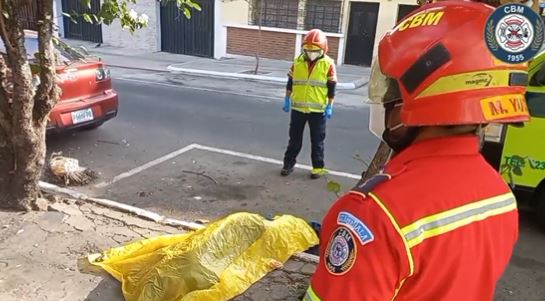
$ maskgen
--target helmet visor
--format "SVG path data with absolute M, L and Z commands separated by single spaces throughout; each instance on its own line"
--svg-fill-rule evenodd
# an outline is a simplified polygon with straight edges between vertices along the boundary
M 385 129 L 385 117 L 386 111 L 385 106 L 392 103 L 401 101 L 400 92 L 396 81 L 395 80 L 384 75 L 380 69 L 379 57 L 375 57 L 372 64 L 370 78 L 368 88 L 368 100 L 365 102 L 370 105 L 369 126 L 369 130 L 376 136 L 382 140 L 382 135 Z
M 380 62 L 377 56 L 373 61 L 371 69 L 371 73 L 368 86 L 368 99 L 365 103 L 372 104 L 385 104 L 397 101 L 401 98 L 399 89 L 396 81 L 382 73 L 380 66 Z

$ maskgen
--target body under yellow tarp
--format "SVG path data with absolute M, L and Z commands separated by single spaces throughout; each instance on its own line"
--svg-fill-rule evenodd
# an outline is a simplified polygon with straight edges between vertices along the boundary
M 111 249 L 99 254 L 90 255 L 89 260 L 92 264 L 100 266 L 122 283 L 123 295 L 127 301 L 215 301 L 228 300 L 242 293 L 260 279 L 286 261 L 293 255 L 318 244 L 319 240 L 314 231 L 304 220 L 288 215 L 280 216 L 270 221 L 256 214 L 246 213 L 236 213 L 214 222 L 197 231 L 178 235 L 166 235 L 134 242 L 125 246 Z

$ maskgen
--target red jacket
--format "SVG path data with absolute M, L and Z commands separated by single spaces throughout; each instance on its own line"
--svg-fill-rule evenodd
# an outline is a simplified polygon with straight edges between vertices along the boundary
M 510 259 L 514 245 L 518 237 L 518 215 L 515 198 L 499 174 L 484 160 L 479 151 L 478 137 L 464 136 L 428 140 L 416 143 L 393 158 L 385 168 L 385 174 L 379 174 L 366 183 L 360 184 L 340 199 L 332 206 L 324 219 L 321 232 L 320 263 L 313 277 L 305 300 L 338 301 L 391 301 L 479 301 L 492 300 L 496 285 Z

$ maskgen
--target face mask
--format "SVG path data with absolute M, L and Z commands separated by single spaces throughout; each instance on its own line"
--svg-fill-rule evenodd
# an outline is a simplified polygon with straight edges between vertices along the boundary
M 390 129 L 386 129 L 383 133 L 382 138 L 391 149 L 396 153 L 398 153 L 402 151 L 412 144 L 416 138 L 418 134 L 418 128 L 412 127 L 407 128 L 405 134 L 401 136 L 394 134 L 395 130 L 400 128 L 404 126 L 402 126 Z
M 306 55 L 311 62 L 312 62 L 318 59 L 322 54 L 321 52 L 311 51 L 305 51 Z
M 382 137 L 383 141 L 396 153 L 399 153 L 413 143 L 418 133 L 418 128 L 414 127 L 405 127 L 402 123 L 397 125 L 389 128 L 386 125 Z M 389 120 L 391 112 L 396 108 L 402 105 L 402 101 L 397 101 L 390 104 L 386 105 L 385 112 L 385 124 Z M 395 132 L 401 129 L 405 129 L 403 133 L 397 133 Z

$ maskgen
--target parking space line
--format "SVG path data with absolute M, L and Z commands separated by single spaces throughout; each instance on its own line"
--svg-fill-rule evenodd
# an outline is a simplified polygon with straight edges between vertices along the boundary
M 185 147 L 170 153 L 133 169 L 114 177 L 111 181 L 107 182 L 102 182 L 94 186 L 97 188 L 103 188 L 121 180 L 129 177 L 162 163 L 166 161 L 174 158 L 178 156 L 195 148 L 197 144 L 192 144 Z
M 96 188 L 104 188 L 119 181 L 137 174 L 150 168 L 181 155 L 192 150 L 196 149 L 227 155 L 278 165 L 283 165 L 282 161 L 270 158 L 250 154 L 224 149 L 195 144 L 192 144 L 187 146 L 144 164 L 114 177 L 111 181 L 98 183 L 100 184 L 95 185 Z M 361 179 L 361 175 L 352 174 L 344 172 L 334 171 L 328 171 L 328 174 L 343 177 L 359 180 Z M 307 170 L 312 170 L 311 166 L 300 164 L 296 164 L 296 168 Z
M 283 165 L 282 161 L 270 158 L 243 153 L 229 150 L 211 147 L 196 144 L 195 147 L 197 149 L 206 150 L 212 152 L 234 156 L 263 162 L 279 165 Z M 333 171 L 328 171 L 328 174 L 354 179 L 360 180 L 362 175 L 357 175 L 343 172 Z M 311 166 L 300 164 L 296 164 L 295 167 L 306 170 L 312 170 Z

